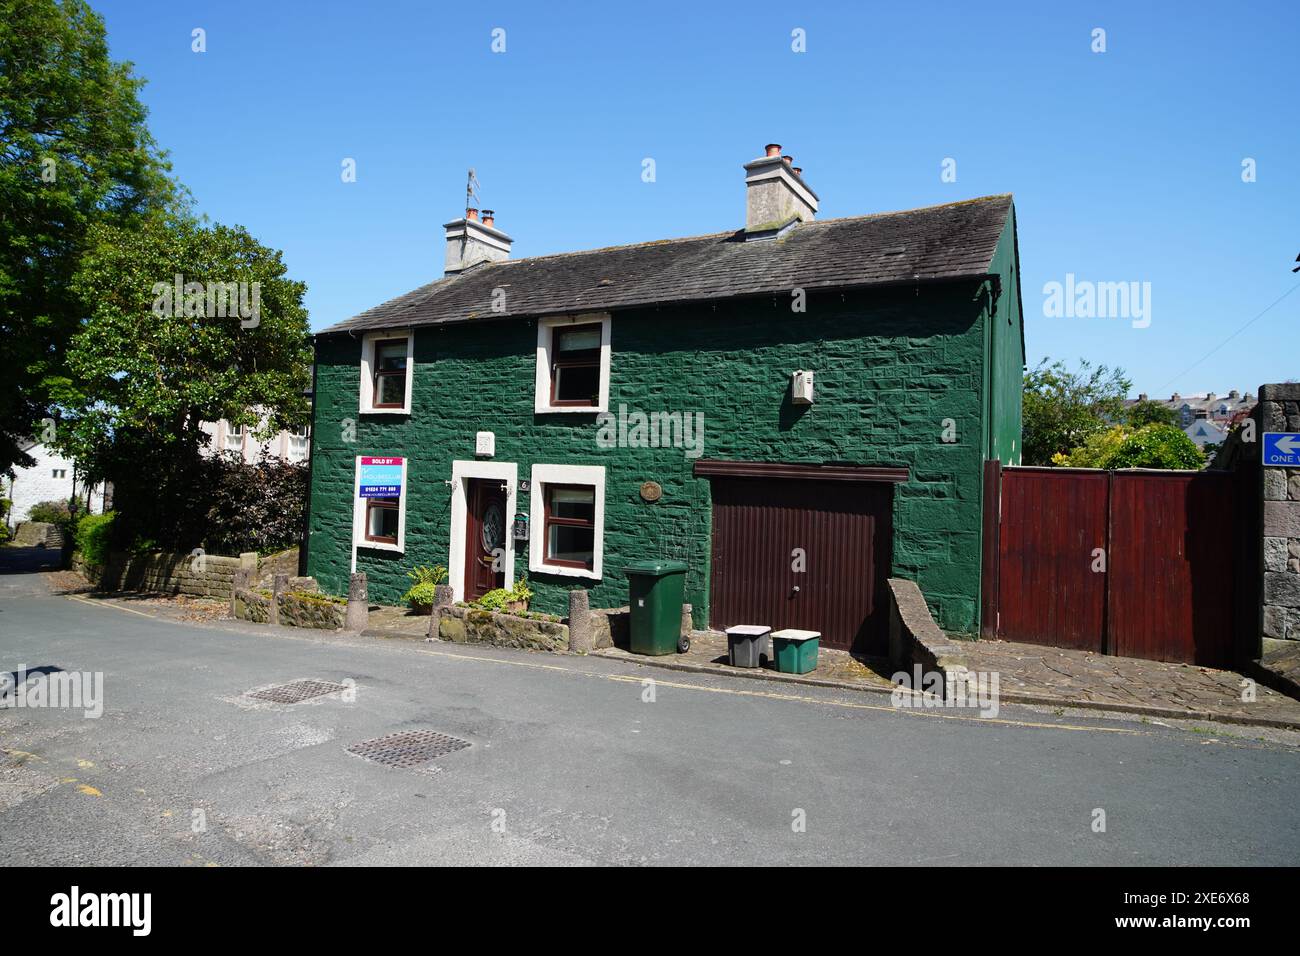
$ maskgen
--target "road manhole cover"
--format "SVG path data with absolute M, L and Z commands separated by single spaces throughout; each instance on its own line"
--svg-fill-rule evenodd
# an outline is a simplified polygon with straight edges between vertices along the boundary
M 430 731 L 408 731 L 400 732 L 358 743 L 348 748 L 348 752 L 372 761 L 395 768 L 413 769 L 438 758 L 471 746 L 469 741 Z
M 345 685 L 333 682 L 303 679 L 250 692 L 246 696 L 253 699 L 282 704 L 294 704 L 316 697 L 345 690 Z

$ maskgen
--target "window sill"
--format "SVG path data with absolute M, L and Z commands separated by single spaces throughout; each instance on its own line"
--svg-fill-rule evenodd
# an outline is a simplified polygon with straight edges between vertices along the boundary
M 534 410 L 535 414 L 583 414 L 592 415 L 606 412 L 608 408 L 604 405 L 585 406 L 563 405 L 545 405 L 537 404 Z
M 411 409 L 408 405 L 404 407 L 382 408 L 369 407 L 360 409 L 359 414 L 364 415 L 411 415 Z
M 357 545 L 357 549 L 377 550 L 398 553 L 404 553 L 404 549 L 396 543 L 391 543 L 367 540 L 362 540 Z
M 529 570 L 535 573 L 580 578 L 597 581 L 601 580 L 601 575 L 590 569 L 530 562 Z

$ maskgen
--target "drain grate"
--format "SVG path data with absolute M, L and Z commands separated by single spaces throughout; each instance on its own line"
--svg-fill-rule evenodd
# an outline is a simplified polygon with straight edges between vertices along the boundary
M 358 743 L 348 748 L 348 752 L 372 761 L 391 767 L 406 769 L 416 768 L 435 759 L 471 746 L 470 742 L 436 732 L 420 730 L 400 732 Z
M 345 690 L 345 685 L 333 682 L 304 679 L 266 688 L 245 694 L 249 698 L 281 704 L 294 704 L 316 697 Z

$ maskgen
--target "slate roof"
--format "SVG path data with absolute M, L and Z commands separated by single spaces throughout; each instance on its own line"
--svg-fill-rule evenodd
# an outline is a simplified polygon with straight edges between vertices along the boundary
M 468 320 L 607 310 L 671 303 L 697 302 L 787 292 L 796 286 L 809 290 L 865 287 L 903 282 L 976 278 L 986 275 L 1013 201 L 1008 194 L 913 210 L 797 224 L 778 239 L 745 242 L 740 231 L 489 263 L 421 287 L 324 330 L 321 334 L 462 322 Z M 494 289 L 505 289 L 506 316 L 491 311 Z

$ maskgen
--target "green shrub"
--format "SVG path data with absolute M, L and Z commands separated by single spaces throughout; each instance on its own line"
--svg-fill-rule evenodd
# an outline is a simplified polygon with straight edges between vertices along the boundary
M 72 514 L 67 500 L 50 500 L 36 503 L 29 509 L 28 520 L 35 522 L 51 523 L 61 525 L 66 525 L 70 519 Z M 78 512 L 84 512 L 84 503 L 78 501 Z
M 407 576 L 414 582 L 411 588 L 403 595 L 402 600 L 413 606 L 432 606 L 436 599 L 436 587 L 447 578 L 447 568 L 440 566 L 418 566 L 407 572 Z
M 107 563 L 109 553 L 113 522 L 115 516 L 113 512 L 98 515 L 90 514 L 82 516 L 77 524 L 75 535 L 75 547 L 87 563 L 93 566 L 101 566 Z
M 414 584 L 403 596 L 402 600 L 414 607 L 430 607 L 436 603 L 436 585 L 424 582 Z

